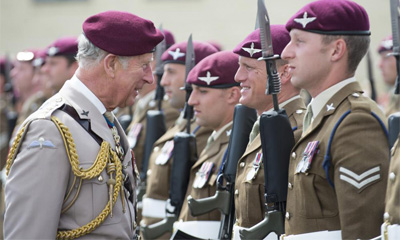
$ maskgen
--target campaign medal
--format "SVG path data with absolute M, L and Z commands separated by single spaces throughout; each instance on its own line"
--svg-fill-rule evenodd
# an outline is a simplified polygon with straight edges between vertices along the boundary
M 171 157 L 172 156 L 172 152 L 174 147 L 174 141 L 172 140 L 166 142 L 161 150 L 160 156 L 159 154 L 154 162 L 158 165 L 165 165 Z
M 128 139 L 129 145 L 131 149 L 135 147 L 140 136 L 141 131 L 143 126 L 142 125 L 141 123 L 134 123 L 132 127 L 128 133 L 127 137 Z
M 296 173 L 307 173 L 310 168 L 311 168 L 311 164 L 313 160 L 314 157 L 318 151 L 319 141 L 313 141 L 308 143 L 303 153 L 303 157 L 296 167 Z
M 246 181 L 252 181 L 256 176 L 259 170 L 261 161 L 263 156 L 262 152 L 258 152 L 256 156 L 253 161 L 253 165 L 249 172 L 248 173 L 246 177 Z
M 216 165 L 212 162 L 207 162 L 204 162 L 199 170 L 196 174 L 196 176 L 192 186 L 194 187 L 192 188 L 202 188 L 205 186 L 209 179 L 214 168 L 214 165 Z

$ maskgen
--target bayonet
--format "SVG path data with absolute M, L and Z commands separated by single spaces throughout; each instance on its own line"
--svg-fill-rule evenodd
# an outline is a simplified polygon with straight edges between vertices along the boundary
M 156 46 L 155 55 L 156 64 L 155 71 L 157 78 L 157 86 L 156 90 L 155 99 L 158 103 L 158 110 L 162 111 L 162 103 L 164 95 L 164 89 L 161 85 L 161 80 L 164 72 L 161 58 L 162 54 L 166 51 L 166 42 L 165 38 Z M 160 25 L 159 29 L 164 35 L 164 32 L 162 28 L 162 25 Z
M 187 133 L 191 134 L 190 133 L 190 128 L 191 120 L 193 117 L 193 107 L 188 104 L 188 101 L 192 91 L 192 85 L 187 82 L 187 78 L 191 69 L 195 66 L 195 54 L 193 44 L 192 35 L 190 35 L 187 44 L 186 52 L 185 65 L 185 80 L 184 87 L 180 89 L 182 89 L 186 91 L 186 97 L 184 109 L 184 118 L 187 119 Z
M 400 81 L 399 83 L 400 63 L 399 59 L 400 53 L 400 37 L 399 33 L 400 33 L 399 29 L 400 17 L 400 1 L 398 0 L 390 0 L 391 16 L 392 29 L 393 47 L 393 52 L 389 55 L 393 55 L 396 59 L 397 72 L 397 76 L 395 86 L 395 94 L 399 94 L 400 92 Z
M 263 0 L 258 0 L 258 21 L 260 29 L 260 38 L 262 49 L 262 57 L 257 60 L 262 60 L 266 62 L 266 66 L 268 78 L 265 94 L 270 95 L 272 94 L 273 98 L 274 110 L 277 111 L 279 110 L 278 100 L 276 95 L 280 92 L 280 87 L 281 87 L 279 75 L 277 71 L 275 60 L 279 58 L 279 55 L 274 55 L 272 43 L 272 40 L 270 28 L 270 23 L 266 7 Z

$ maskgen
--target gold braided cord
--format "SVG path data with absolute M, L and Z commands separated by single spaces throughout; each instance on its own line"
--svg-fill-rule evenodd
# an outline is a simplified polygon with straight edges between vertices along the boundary
M 9 152 L 7 159 L 6 168 L 6 174 L 8 177 L 10 169 L 12 164 L 13 164 L 15 158 L 16 152 L 17 154 L 17 149 L 20 143 L 22 135 L 25 131 L 26 123 L 20 130 L 16 136 L 15 140 L 14 140 Z

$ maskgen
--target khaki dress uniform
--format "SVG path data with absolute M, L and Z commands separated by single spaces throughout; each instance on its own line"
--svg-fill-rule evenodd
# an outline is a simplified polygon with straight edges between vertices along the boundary
M 165 211 L 165 204 L 162 204 L 163 208 L 159 210 L 154 208 L 150 209 L 160 213 L 159 217 L 146 217 L 146 206 L 144 202 L 150 199 L 160 200 L 165 202 L 169 197 L 169 192 L 170 176 L 173 158 L 172 157 L 166 158 L 164 162 L 156 164 L 157 158 L 164 153 L 162 150 L 164 146 L 172 141 L 176 133 L 186 131 L 186 120 L 181 121 L 175 126 L 169 130 L 155 142 L 153 151 L 149 160 L 149 168 L 147 174 L 146 194 L 143 199 L 143 208 L 142 212 L 143 216 L 141 224 L 149 225 L 161 221 Z M 212 130 L 208 128 L 200 127 L 192 119 L 191 130 L 195 131 L 197 149 L 198 153 L 202 151 L 205 148 L 208 138 L 212 132 Z M 169 152 L 174 151 L 171 148 Z
M 5 94 L 1 95 L 0 96 L 0 171 L 5 165 L 9 148 L 9 137 L 8 120 L 7 116 L 8 108 L 7 104 L 8 104 Z
M 253 164 L 258 154 L 260 157 L 262 152 L 260 135 L 259 133 L 247 147 L 243 155 L 238 162 L 235 191 L 235 209 L 236 221 L 235 225 L 239 227 L 249 228 L 264 220 L 264 208 L 265 202 L 264 195 L 265 191 L 264 187 L 265 183 L 264 178 L 264 168 L 261 156 L 259 170 L 252 180 L 248 180 L 247 176 L 253 168 Z M 297 142 L 301 135 L 302 131 L 302 124 L 306 108 L 302 98 L 296 98 L 282 107 L 286 110 L 291 125 L 294 130 L 295 141 Z
M 101 141 L 108 143 L 112 149 L 116 148 L 112 133 L 105 119 L 98 109 L 70 80 L 66 82 L 60 92 L 44 103 L 42 107 L 27 119 L 24 134 L 17 136 L 21 143 L 16 150 L 16 156 L 9 172 L 5 191 L 6 209 L 4 225 L 5 239 L 55 239 L 58 231 L 66 231 L 79 228 L 89 223 L 97 217 L 100 223 L 97 228 L 88 233 L 76 234 L 81 239 L 130 239 L 134 238 L 135 222 L 135 195 L 132 203 L 129 199 L 129 192 L 123 187 L 124 183 L 117 176 L 122 172 L 117 170 L 119 165 L 130 180 L 131 188 L 135 190 L 136 178 L 134 174 L 132 157 L 125 134 L 117 121 L 114 122 L 121 140 L 121 145 L 125 151 L 122 161 L 113 157 L 117 169 L 113 177 L 116 181 L 115 187 L 120 192 L 113 191 L 115 205 L 110 209 L 109 204 L 109 189 L 107 182 L 111 178 L 107 171 L 107 167 L 101 168 L 98 163 L 104 162 L 108 159 L 101 156 L 96 160 L 101 149 L 99 143 L 71 115 L 59 109 L 67 104 L 76 111 L 78 120 L 89 123 L 92 134 L 97 135 Z M 76 156 L 71 150 L 74 145 L 65 143 L 52 117 L 58 118 L 61 123 L 60 128 L 63 132 L 67 128 L 71 135 L 63 134 L 68 141 L 73 140 L 76 150 Z M 87 177 L 87 172 L 80 169 L 88 169 L 92 166 L 99 172 Z M 75 181 L 76 171 L 83 176 Z M 78 162 L 70 160 L 68 154 L 71 158 L 78 157 Z M 63 238 L 74 234 L 58 235 Z M 75 163 L 75 171 L 71 167 L 71 162 Z M 112 216 L 100 213 L 106 213 L 112 211 Z
M 289 168 L 289 180 L 287 209 L 285 223 L 285 235 L 308 233 L 312 232 L 341 230 L 342 239 L 370 238 L 378 236 L 384 209 L 384 198 L 388 175 L 389 153 L 388 139 L 383 128 L 385 123 L 379 121 L 373 114 L 384 121 L 385 117 L 382 112 L 372 100 L 363 96 L 360 85 L 356 82 L 351 82 L 343 87 L 329 99 L 324 107 L 293 148 Z M 332 139 L 329 153 L 332 159 L 324 161 L 330 139 L 335 126 L 337 127 Z M 351 111 L 338 126 L 338 122 L 350 109 Z M 312 155 L 307 149 L 307 145 L 315 150 Z M 310 164 L 301 164 L 303 159 Z M 329 168 L 324 169 L 325 164 L 330 164 Z M 330 185 L 330 180 L 334 187 Z
M 215 140 L 206 146 L 206 148 L 202 151 L 198 160 L 191 168 L 190 179 L 185 200 L 183 204 L 179 219 L 185 221 L 220 221 L 221 217 L 221 211 L 215 210 L 206 214 L 195 217 L 190 214 L 187 200 L 187 196 L 191 195 L 195 199 L 200 199 L 214 196 L 216 192 L 216 182 L 221 165 L 229 143 L 230 134 L 232 129 L 232 121 Z M 208 179 L 205 177 L 197 177 L 198 182 L 195 187 L 195 180 L 197 175 L 209 176 Z M 209 167 L 201 171 L 203 165 Z M 211 168 L 208 166 L 214 166 Z
M 146 135 L 147 120 L 147 111 L 152 110 L 156 110 L 158 103 L 154 100 L 155 94 L 155 90 L 154 90 L 143 98 L 138 100 L 135 105 L 135 109 L 132 122 L 131 123 L 127 130 L 127 135 L 130 147 L 134 152 L 136 163 L 138 168 L 141 169 L 144 155 L 144 151 Z M 167 97 L 162 102 L 162 110 L 165 116 L 166 128 L 168 129 L 173 126 L 176 120 L 179 116 L 179 111 L 171 106 L 170 105 Z M 139 107 L 139 105 L 143 105 L 143 107 Z
M 385 114 L 388 118 L 391 114 L 395 113 L 400 112 L 400 98 L 399 96 L 394 94 L 394 88 L 391 92 L 390 90 L 390 98 L 389 103 L 385 110 Z

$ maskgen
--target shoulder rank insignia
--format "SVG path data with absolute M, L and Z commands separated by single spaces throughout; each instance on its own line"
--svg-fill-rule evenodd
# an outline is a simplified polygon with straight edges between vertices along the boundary
M 344 167 L 340 167 L 339 169 L 340 175 L 340 179 L 350 184 L 359 190 L 361 189 L 370 183 L 380 179 L 380 166 L 376 166 L 376 167 L 371 168 L 360 174 L 356 174 L 356 173 Z
M 46 148 L 50 148 L 54 149 L 56 148 L 54 144 L 49 140 L 46 140 L 42 137 L 41 137 L 37 140 L 35 140 L 31 142 L 27 148 L 30 149 L 35 148 L 39 148 L 41 149 Z

